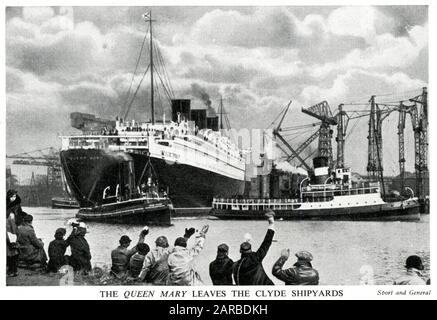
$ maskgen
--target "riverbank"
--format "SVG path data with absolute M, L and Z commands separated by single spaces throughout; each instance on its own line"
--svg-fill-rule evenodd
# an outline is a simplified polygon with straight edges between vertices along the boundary
M 139 283 L 132 280 L 131 279 L 123 280 L 118 279 L 104 272 L 100 269 L 95 270 L 88 275 L 75 274 L 66 272 L 52 273 L 47 273 L 42 271 L 19 268 L 18 271 L 18 275 L 14 277 L 7 276 L 6 281 L 6 286 L 59 286 L 72 285 L 77 286 L 116 285 L 140 285 Z M 147 283 L 141 283 L 141 285 L 148 285 Z

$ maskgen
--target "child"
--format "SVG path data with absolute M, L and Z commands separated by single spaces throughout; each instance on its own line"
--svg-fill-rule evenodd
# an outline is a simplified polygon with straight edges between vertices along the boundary
M 51 272 L 58 272 L 60 268 L 64 265 L 68 264 L 68 260 L 65 254 L 66 250 L 68 246 L 68 242 L 64 238 L 66 234 L 66 228 L 58 228 L 56 231 L 54 236 L 55 238 L 49 245 L 48 252 L 49 256 L 48 271 Z
M 146 256 L 150 250 L 150 248 L 147 244 L 143 243 L 139 243 L 137 246 L 137 252 L 130 258 L 129 267 L 130 272 L 130 276 L 134 278 L 138 277 L 142 269 L 144 260 Z

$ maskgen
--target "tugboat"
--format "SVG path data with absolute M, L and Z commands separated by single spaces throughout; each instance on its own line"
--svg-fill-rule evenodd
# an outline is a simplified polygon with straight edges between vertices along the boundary
M 315 168 L 311 185 L 309 176 L 300 182 L 299 197 L 295 198 L 276 199 L 266 198 L 246 198 L 242 199 L 214 198 L 210 215 L 223 219 L 264 219 L 265 212 L 272 209 L 278 219 L 291 220 L 379 220 L 420 220 L 420 204 L 418 198 L 412 197 L 405 199 L 383 199 L 379 182 L 352 182 L 350 168 L 336 168 L 328 175 L 329 169 L 326 165 Z M 315 165 L 326 162 L 323 157 L 318 157 L 313 160 Z
M 76 209 L 80 208 L 79 204 L 74 198 L 54 197 L 51 199 L 52 207 L 52 208 L 67 209 Z
M 132 161 L 128 161 L 128 166 L 123 165 L 127 162 L 124 161 L 119 163 L 119 183 L 113 192 L 109 185 L 104 189 L 101 203 L 97 203 L 91 207 L 81 208 L 75 216 L 84 221 L 101 221 L 119 223 L 146 224 L 165 225 L 171 225 L 171 217 L 173 210 L 172 203 L 167 194 L 164 190 L 160 190 L 155 180 L 151 174 L 153 168 L 150 161 L 146 165 L 141 176 L 139 183 L 135 185 L 132 167 Z M 142 183 L 144 175 L 149 170 L 149 175 L 147 179 L 147 184 Z M 127 185 L 123 183 L 127 181 Z

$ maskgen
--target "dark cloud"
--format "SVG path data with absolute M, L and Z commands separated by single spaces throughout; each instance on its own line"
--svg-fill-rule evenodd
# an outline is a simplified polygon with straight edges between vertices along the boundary
M 378 9 L 382 12 L 395 19 L 395 35 L 401 36 L 406 34 L 408 30 L 411 26 L 418 25 L 422 25 L 428 21 L 428 5 L 419 5 L 415 6 L 407 5 L 403 5 L 401 6 L 378 6 Z
M 64 73 L 77 73 L 95 67 L 98 62 L 95 58 L 96 43 L 92 37 L 85 35 L 68 34 L 50 43 L 42 43 L 38 41 L 30 40 L 8 39 L 6 44 L 7 64 L 25 71 L 29 71 L 42 76 L 48 72 Z

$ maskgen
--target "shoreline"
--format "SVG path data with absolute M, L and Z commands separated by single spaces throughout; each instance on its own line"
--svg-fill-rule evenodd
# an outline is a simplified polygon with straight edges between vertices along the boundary
M 135 282 L 131 280 L 120 280 L 112 276 L 105 272 L 101 272 L 102 270 L 93 271 L 88 275 L 82 275 L 77 273 L 72 276 L 68 277 L 67 274 L 59 272 L 57 273 L 48 273 L 44 271 L 18 268 L 18 276 L 14 277 L 8 276 L 6 278 L 6 286 L 104 286 L 108 285 L 121 286 L 127 286 L 132 285 L 145 286 L 152 285 L 144 282 Z

